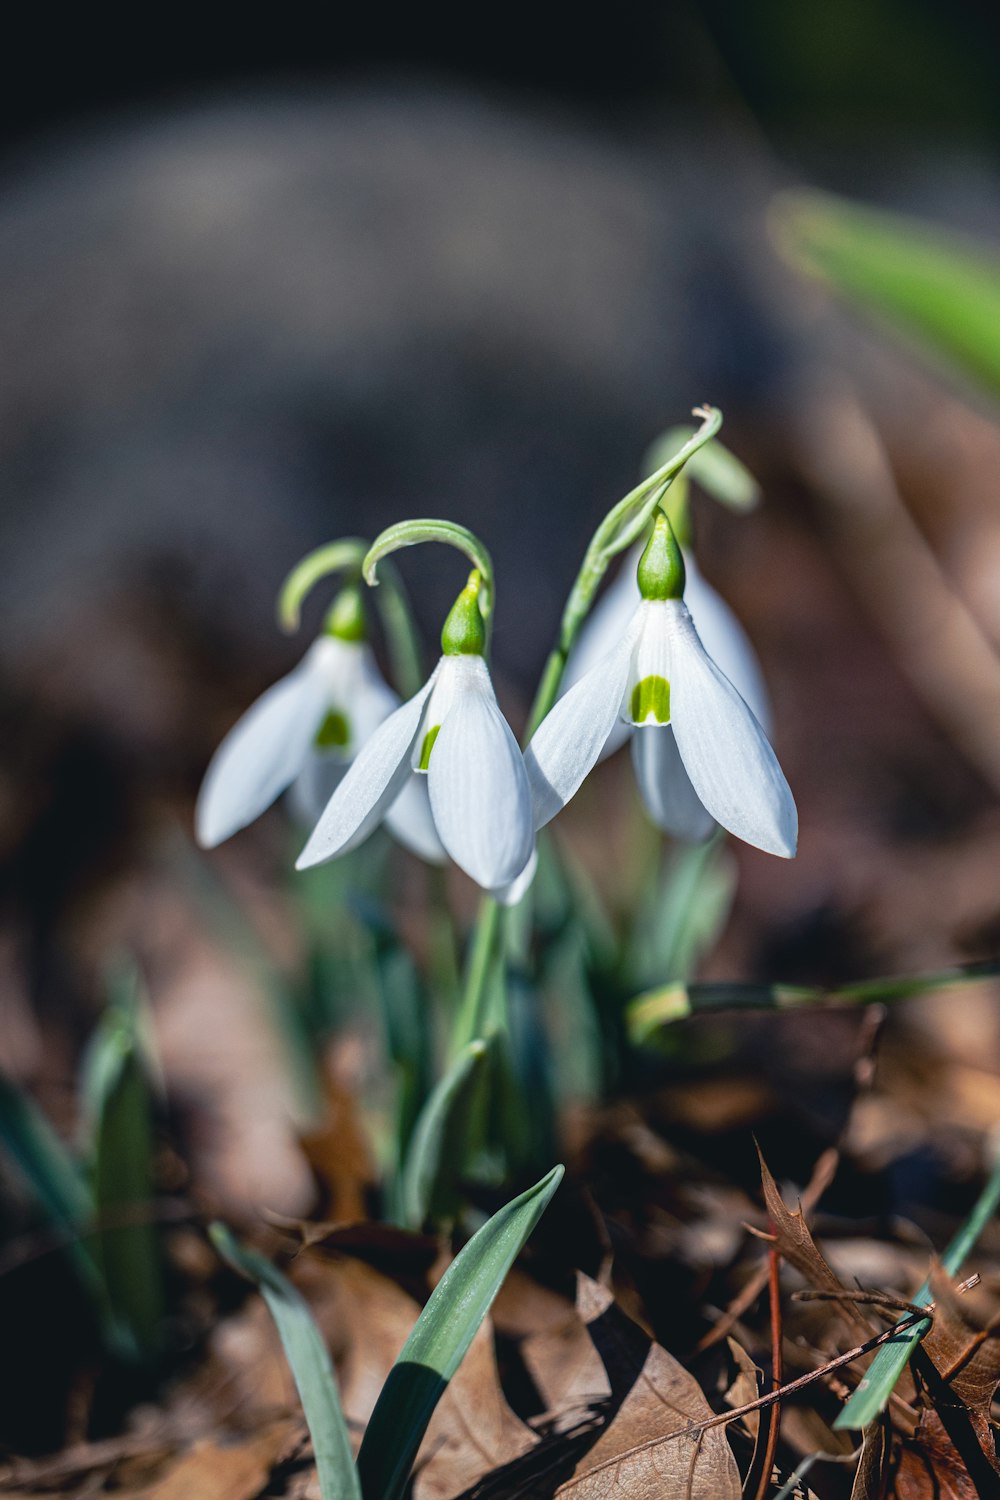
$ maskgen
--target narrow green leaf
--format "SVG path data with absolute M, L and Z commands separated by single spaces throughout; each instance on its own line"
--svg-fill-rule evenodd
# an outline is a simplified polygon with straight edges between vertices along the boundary
M 82 1224 L 92 1216 L 92 1201 L 83 1178 L 70 1153 L 28 1094 L 4 1075 L 0 1073 L 0 1142 L 17 1164 L 41 1207 L 53 1224 L 76 1234 Z
M 88 1230 L 94 1215 L 93 1200 L 83 1175 L 69 1151 L 28 1094 L 0 1072 L 0 1143 L 17 1165 L 46 1219 L 65 1238 L 66 1250 L 86 1290 L 101 1312 L 105 1307 L 105 1296 L 100 1273 L 87 1242 L 80 1236 Z
M 365 1500 L 396 1500 L 402 1495 L 414 1459 L 435 1406 L 461 1362 L 516 1257 L 539 1220 L 563 1176 L 563 1166 L 556 1166 L 536 1185 L 506 1205 L 483 1226 L 458 1255 L 436 1287 L 390 1373 L 371 1418 L 357 1460 Z
M 208 1232 L 220 1256 L 234 1269 L 258 1286 L 276 1325 L 299 1394 L 313 1446 L 322 1500 L 361 1500 L 361 1489 L 329 1353 L 305 1299 L 264 1255 L 238 1243 L 226 1225 L 214 1221 Z
M 420 1230 L 429 1219 L 436 1222 L 453 1217 L 458 1207 L 456 1182 L 465 1159 L 469 1117 L 484 1072 L 490 1044 L 480 1038 L 463 1047 L 447 1071 L 430 1094 L 416 1122 L 404 1166 L 401 1188 L 401 1203 L 404 1226 Z
M 866 1427 L 877 1418 L 884 1408 L 915 1347 L 931 1327 L 929 1318 L 901 1332 L 898 1337 L 878 1350 L 867 1372 L 834 1423 L 834 1428 L 858 1430 Z M 956 1276 L 980 1235 L 1000 1204 L 1000 1155 L 998 1155 L 989 1178 L 971 1212 L 952 1240 L 942 1257 L 943 1268 L 949 1276 Z M 933 1299 L 929 1282 L 925 1282 L 912 1300 L 919 1307 L 925 1306 Z
M 1000 258 L 990 246 L 966 240 L 921 221 L 865 207 L 821 193 L 800 191 L 781 194 L 773 205 L 771 224 L 778 246 L 797 268 L 813 275 L 937 356 L 942 356 L 993 394 L 1000 394 Z
M 880 977 L 830 989 L 817 987 L 737 982 L 698 982 L 658 987 L 635 997 L 627 1006 L 627 1022 L 630 1039 L 638 1045 L 650 1042 L 660 1029 L 699 1013 L 742 1010 L 783 1010 L 821 1005 L 832 1007 L 894 1002 L 976 984 L 1000 976 L 1000 961 L 990 961 L 918 975 Z
M 735 863 L 721 838 L 717 836 L 698 846 L 676 846 L 668 852 L 660 878 L 649 882 L 648 895 L 640 910 L 629 940 L 629 970 L 638 982 L 659 978 L 664 984 L 687 980 L 704 954 L 716 943 L 731 910 L 737 879 Z
M 134 993 L 127 1002 L 109 1006 L 90 1045 L 83 1089 L 91 1135 L 91 1164 L 95 1218 L 94 1257 L 101 1270 L 108 1297 L 109 1342 L 120 1354 L 132 1358 L 150 1355 L 160 1342 L 164 1309 L 161 1250 L 158 1231 L 152 1217 L 154 1195 L 152 1105 L 149 1076 L 140 1040 L 140 1012 Z

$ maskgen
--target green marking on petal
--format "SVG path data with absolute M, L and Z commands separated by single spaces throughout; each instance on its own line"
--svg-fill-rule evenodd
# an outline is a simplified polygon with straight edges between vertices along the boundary
M 435 725 L 426 732 L 422 743 L 418 767 L 418 771 L 427 771 L 432 750 L 441 727 L 440 725 Z
M 351 739 L 351 731 L 349 722 L 345 714 L 337 710 L 330 710 L 324 719 L 315 737 L 315 747 L 322 749 L 343 749 L 349 746 Z
M 641 725 L 652 719 L 659 724 L 667 724 L 670 720 L 670 685 L 667 679 L 660 675 L 653 674 L 645 677 L 634 686 L 631 696 L 630 707 L 631 718 L 634 723 Z

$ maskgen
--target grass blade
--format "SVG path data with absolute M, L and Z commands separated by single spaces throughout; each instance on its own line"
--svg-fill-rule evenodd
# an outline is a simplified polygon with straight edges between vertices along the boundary
M 68 1150 L 29 1095 L 4 1075 L 0 1073 L 0 1143 L 16 1163 L 47 1220 L 65 1238 L 67 1251 L 87 1291 L 103 1311 L 105 1299 L 100 1273 L 87 1244 L 81 1237 L 93 1219 L 93 1201 L 82 1173 Z
M 866 1374 L 834 1423 L 834 1428 L 858 1430 L 866 1427 L 877 1418 L 884 1408 L 915 1347 L 930 1327 L 930 1320 L 924 1320 L 902 1332 L 897 1339 L 880 1347 Z M 979 1236 L 1000 1205 L 1000 1155 L 998 1155 L 989 1178 L 971 1212 L 954 1237 L 942 1257 L 943 1268 L 949 1276 L 956 1276 Z M 926 1281 L 912 1300 L 918 1307 L 926 1306 L 931 1300 L 930 1284 Z
M 536 1185 L 506 1205 L 483 1226 L 458 1255 L 436 1287 L 390 1373 L 375 1408 L 357 1458 L 364 1500 L 396 1500 L 402 1495 L 410 1470 L 433 1410 L 468 1349 L 506 1275 L 559 1185 L 564 1169 L 557 1165 Z
M 107 1334 L 110 1347 L 127 1359 L 150 1356 L 160 1343 L 164 1311 L 163 1274 L 159 1234 L 151 1216 L 154 1193 L 152 1110 L 152 1091 L 140 1036 L 140 1009 L 133 987 L 126 998 L 109 1006 L 90 1046 L 83 1086 L 91 1134 L 92 1184 L 96 1225 L 94 1255 L 107 1290 Z
M 419 1231 L 428 1219 L 440 1220 L 454 1214 L 458 1204 L 454 1188 L 467 1154 L 469 1120 L 489 1053 L 489 1041 L 475 1040 L 462 1049 L 451 1066 L 430 1094 L 414 1128 L 402 1175 L 401 1188 L 401 1209 L 404 1226 Z
M 995 396 L 1000 394 L 1000 261 L 991 247 L 964 240 L 919 221 L 865 207 L 818 192 L 793 192 L 780 195 L 773 208 L 772 227 L 779 247 L 797 268 L 813 275 L 888 323 L 935 355 L 943 356 Z
M 231 1267 L 257 1285 L 274 1320 L 298 1391 L 313 1446 L 322 1500 L 361 1500 L 361 1490 L 329 1353 L 306 1302 L 286 1278 L 263 1255 L 238 1243 L 225 1225 L 215 1221 L 208 1232 L 219 1254 Z

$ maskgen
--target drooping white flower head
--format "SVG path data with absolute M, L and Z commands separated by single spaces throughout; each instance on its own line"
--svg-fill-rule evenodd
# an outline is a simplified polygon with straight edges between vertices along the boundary
M 478 602 L 480 575 L 475 569 L 447 620 L 442 635 L 443 654 L 427 682 L 414 697 L 390 714 L 363 746 L 333 794 L 298 861 L 297 868 L 305 868 L 347 852 L 365 840 L 409 786 L 424 782 L 436 834 L 448 855 L 481 886 L 504 899 L 515 899 L 533 854 L 534 841 L 530 791 L 521 751 L 497 704 L 484 656 L 485 634 Z M 513 894 L 506 889 L 517 881 Z
M 298 666 L 258 698 L 220 744 L 210 764 L 199 794 L 195 819 L 197 841 L 205 848 L 215 847 L 258 817 L 289 787 L 296 810 L 310 822 L 315 820 L 359 750 L 400 701 L 382 678 L 365 635 L 356 589 L 347 589 L 340 595 L 328 620 L 326 632 L 313 643 Z M 435 833 L 425 793 L 417 785 L 390 811 L 386 821 L 402 844 L 431 862 L 443 860 L 445 854 Z
M 547 715 L 525 752 L 537 828 L 548 822 L 575 793 L 620 723 L 632 738 L 633 763 L 644 802 L 657 825 L 681 838 L 694 841 L 708 837 L 715 821 L 750 844 L 786 858 L 795 854 L 798 819 L 792 795 L 761 725 L 737 690 L 705 649 L 684 599 L 684 561 L 667 519 L 661 512 L 637 569 L 640 595 L 612 648 L 576 682 Z
M 770 700 L 757 657 L 744 629 L 728 604 L 702 575 L 690 548 L 682 545 L 686 576 L 684 599 L 701 641 L 710 657 L 735 687 L 768 734 L 772 723 Z M 561 687 L 563 695 L 616 645 L 626 630 L 641 598 L 636 576 L 645 543 L 641 540 L 626 556 L 618 574 L 589 615 L 566 665 Z M 629 736 L 628 726 L 622 721 L 615 727 L 603 752 L 604 757 L 620 747 Z

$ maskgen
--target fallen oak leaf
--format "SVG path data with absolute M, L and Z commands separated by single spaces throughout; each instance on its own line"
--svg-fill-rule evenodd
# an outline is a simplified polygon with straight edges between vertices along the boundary
M 612 1411 L 607 1424 L 570 1479 L 556 1493 L 577 1500 L 596 1500 L 607 1495 L 609 1476 L 633 1500 L 659 1500 L 666 1482 L 694 1500 L 737 1500 L 742 1493 L 739 1472 L 724 1432 L 707 1426 L 714 1415 L 696 1379 L 624 1314 L 607 1290 L 581 1274 L 578 1283 L 578 1308 L 611 1382 Z M 691 1440 L 685 1443 L 671 1441 L 683 1435 Z M 673 1428 L 664 1435 L 664 1425 Z
M 896 1456 L 888 1492 L 889 1500 L 986 1500 L 997 1495 L 997 1488 L 981 1489 L 976 1483 L 946 1430 L 937 1411 L 930 1410 L 923 1413 L 915 1437 L 903 1441 Z
M 742 1418 L 752 1411 L 759 1411 L 781 1401 L 818 1380 L 825 1379 L 834 1371 L 872 1352 L 926 1319 L 928 1309 L 922 1309 L 919 1316 L 914 1314 L 862 1344 L 828 1361 L 816 1369 L 787 1383 L 777 1390 L 764 1394 L 753 1401 L 731 1411 L 713 1415 L 704 1421 L 698 1420 L 692 1421 L 665 1436 L 648 1440 L 642 1447 L 650 1448 Z M 602 1469 L 613 1465 L 613 1459 L 610 1464 L 603 1464 Z
M 760 1166 L 764 1201 L 772 1223 L 772 1238 L 782 1257 L 800 1273 L 811 1287 L 840 1294 L 846 1291 L 843 1284 L 814 1241 L 801 1208 L 789 1210 L 783 1199 L 758 1144 L 757 1149 Z M 845 1314 L 849 1323 L 871 1333 L 872 1325 L 845 1302 Z
M 766 1259 L 738 1295 L 731 1301 L 723 1315 L 698 1343 L 696 1352 L 701 1353 L 728 1336 L 744 1313 L 749 1309 L 768 1285 L 769 1268 Z M 800 1210 L 803 1214 L 813 1210 L 836 1174 L 840 1159 L 838 1150 L 831 1148 L 822 1153 L 815 1165 L 810 1178 L 800 1197 Z

